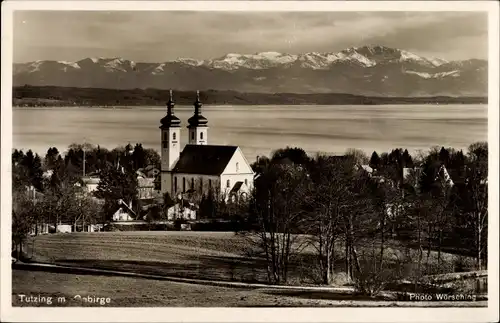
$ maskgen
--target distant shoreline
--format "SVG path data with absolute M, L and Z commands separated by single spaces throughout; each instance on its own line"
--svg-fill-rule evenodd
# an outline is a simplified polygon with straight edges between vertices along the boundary
M 339 93 L 315 93 L 307 94 L 285 93 L 243 93 L 232 91 L 223 91 L 209 90 L 200 92 L 200 99 L 206 105 L 224 106 L 229 105 L 321 105 L 395 105 L 422 104 L 435 105 L 458 104 L 488 104 L 488 97 L 460 97 L 444 96 L 422 97 L 387 97 L 367 96 Z M 116 90 L 112 89 L 80 88 L 45 86 L 22 86 L 13 88 L 13 107 L 66 107 L 123 108 L 164 106 L 169 98 L 169 90 L 147 89 Z M 174 91 L 174 101 L 181 106 L 191 106 L 196 95 L 194 91 Z

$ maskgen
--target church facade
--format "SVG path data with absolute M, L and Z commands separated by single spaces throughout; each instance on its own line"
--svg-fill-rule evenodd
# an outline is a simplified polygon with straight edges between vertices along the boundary
M 254 173 L 239 146 L 213 145 L 208 145 L 208 121 L 201 113 L 202 104 L 199 97 L 199 91 L 194 104 L 194 115 L 188 119 L 188 142 L 181 152 L 181 120 L 174 115 L 174 103 L 171 92 L 167 107 L 167 115 L 161 119 L 161 193 L 167 193 L 171 196 L 181 196 L 185 193 L 194 193 L 202 196 L 211 193 L 220 195 L 226 199 L 248 195 L 253 186 Z

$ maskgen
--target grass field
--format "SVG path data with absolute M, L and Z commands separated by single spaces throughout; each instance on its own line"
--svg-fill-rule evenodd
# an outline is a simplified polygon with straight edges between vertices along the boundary
M 383 300 L 371 300 L 364 298 L 354 298 L 348 294 L 326 293 L 290 293 L 269 289 L 255 289 L 229 288 L 124 277 L 116 277 L 30 271 L 14 270 L 12 282 L 12 306 L 24 306 L 91 307 L 219 307 L 482 307 L 487 306 L 487 301 L 467 302 L 399 302 Z M 48 297 L 52 297 L 52 305 L 45 302 L 33 303 L 22 301 L 20 295 Z M 93 300 L 98 299 L 110 299 L 102 305 L 98 302 L 89 302 L 81 299 L 89 297 Z M 58 297 L 64 297 L 66 302 L 60 303 L 56 302 Z
M 256 259 L 245 257 L 246 241 L 233 233 L 221 232 L 197 232 L 157 231 L 143 232 L 115 232 L 63 234 L 39 236 L 35 238 L 32 253 L 34 261 L 87 267 L 133 271 L 139 273 L 169 275 L 180 277 L 235 281 L 265 281 L 266 277 L 265 266 L 262 259 Z
M 96 268 L 129 270 L 139 273 L 168 275 L 193 278 L 232 281 L 255 282 L 267 282 L 266 263 L 262 256 L 251 256 L 248 251 L 254 249 L 248 239 L 230 232 L 141 231 L 129 232 L 76 233 L 44 235 L 35 237 L 28 253 L 34 261 Z M 317 284 L 319 275 L 314 264 L 316 256 L 310 247 L 302 251 L 292 262 L 290 269 L 290 284 L 300 285 Z M 336 257 L 338 263 L 336 267 L 339 273 L 344 270 L 343 247 L 339 245 Z M 453 255 L 442 252 L 442 259 L 451 268 L 445 268 L 445 272 L 452 272 Z M 402 257 L 398 247 L 386 248 L 387 257 L 394 258 Z M 436 253 L 432 251 L 429 260 L 429 266 L 433 266 L 436 261 Z
M 32 261 L 74 266 L 127 271 L 143 274 L 163 275 L 214 280 L 253 282 L 265 282 L 267 277 L 265 269 L 266 263 L 262 258 L 248 256 L 247 251 L 251 246 L 247 239 L 229 232 L 214 232 L 143 231 L 139 232 L 115 232 L 56 234 L 38 236 L 29 244 L 28 255 Z M 78 275 L 68 272 L 13 270 L 13 304 L 17 306 L 33 306 L 34 304 L 23 304 L 17 295 L 22 294 L 46 294 L 63 296 L 70 301 L 56 306 L 83 306 L 80 302 L 71 299 L 76 295 L 94 295 L 98 297 L 112 297 L 112 303 L 104 306 L 486 306 L 486 302 L 432 302 L 425 305 L 421 302 L 401 302 L 367 299 L 353 299 L 353 295 L 301 293 L 284 293 L 270 290 L 215 287 L 138 278 L 91 275 Z M 315 284 L 311 277 L 311 264 L 292 264 L 290 276 L 292 284 L 309 285 Z M 97 306 L 94 304 L 84 304 L 84 306 Z

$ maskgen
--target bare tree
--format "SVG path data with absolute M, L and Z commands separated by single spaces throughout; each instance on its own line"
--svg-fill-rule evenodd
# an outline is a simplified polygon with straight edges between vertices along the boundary
M 466 189 L 464 199 L 466 203 L 464 203 L 465 211 L 470 217 L 474 231 L 474 242 L 476 262 L 476 266 L 479 271 L 483 268 L 484 256 L 487 245 L 487 238 L 486 240 L 488 221 L 488 144 L 479 142 L 470 146 L 468 156 L 469 161 L 467 166 L 466 177 Z
M 353 180 L 352 172 L 353 168 L 352 163 L 326 156 L 318 156 L 314 161 L 311 167 L 311 181 L 310 190 L 306 196 L 307 203 L 310 207 L 308 215 L 306 219 L 305 231 L 310 234 L 311 244 L 317 252 L 322 280 L 324 284 L 331 284 L 334 275 L 335 251 L 336 242 L 340 240 L 342 232 L 340 224 L 342 215 L 346 212 L 350 202 L 349 186 L 349 182 Z
M 366 165 L 369 163 L 370 159 L 366 153 L 362 150 L 358 149 L 350 148 L 346 150 L 345 155 L 350 157 L 353 158 L 355 163 L 361 165 Z
M 32 228 L 37 222 L 40 215 L 41 206 L 34 201 L 35 200 L 23 191 L 14 190 L 13 193 L 12 216 L 12 242 L 13 248 L 16 254 L 16 259 L 22 259 L 24 255 L 23 250 L 23 246 L 26 242 L 28 235 Z
M 255 187 L 252 198 L 250 217 L 253 217 L 257 227 L 255 231 L 248 232 L 247 235 L 255 241 L 262 251 L 267 262 L 267 271 L 269 283 L 287 283 L 290 261 L 297 245 L 297 236 L 293 234 L 303 213 L 302 207 L 306 190 L 305 188 L 308 182 L 307 173 L 303 167 L 298 165 L 271 164 L 254 183 Z

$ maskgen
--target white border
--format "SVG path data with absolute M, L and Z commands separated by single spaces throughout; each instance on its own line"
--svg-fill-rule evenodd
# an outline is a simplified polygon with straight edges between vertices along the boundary
M 162 2 L 138 1 L 8 1 L 2 3 L 2 41 L 1 142 L 1 229 L 1 303 L 0 320 L 12 322 L 97 322 L 106 320 L 120 322 L 162 322 L 266 322 L 270 321 L 303 322 L 358 322 L 362 321 L 381 322 L 488 322 L 498 321 L 498 188 L 499 175 L 498 171 L 499 107 L 499 65 L 499 30 L 498 3 L 494 1 L 401 1 L 362 2 L 296 1 L 265 2 L 261 1 L 192 1 L 187 2 L 175 1 Z M 219 11 L 428 11 L 487 11 L 489 15 L 489 83 L 488 135 L 489 147 L 489 248 L 488 252 L 489 292 L 489 308 L 314 308 L 273 308 L 261 309 L 239 308 L 53 308 L 17 308 L 11 306 L 11 268 L 10 264 L 11 198 L 12 101 L 12 43 L 13 30 L 12 19 L 14 10 L 118 10 L 129 11 L 170 10 Z

